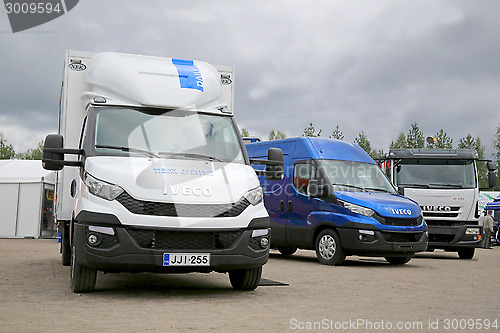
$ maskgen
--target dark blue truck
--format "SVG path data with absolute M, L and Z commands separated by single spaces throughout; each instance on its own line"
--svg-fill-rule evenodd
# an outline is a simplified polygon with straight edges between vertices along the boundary
M 280 140 L 252 143 L 245 145 L 251 159 L 266 159 L 269 148 L 280 148 L 283 152 L 285 169 L 283 180 L 271 182 L 259 176 L 264 192 L 264 202 L 270 216 L 271 224 L 271 246 L 277 249 L 284 255 L 292 255 L 298 248 L 315 250 L 320 263 L 328 265 L 341 265 L 347 256 L 351 255 L 385 257 L 390 264 L 406 264 L 416 253 L 427 249 L 427 227 L 423 219 L 419 205 L 406 197 L 399 195 L 394 187 L 371 157 L 358 145 L 337 140 L 307 137 L 298 137 Z

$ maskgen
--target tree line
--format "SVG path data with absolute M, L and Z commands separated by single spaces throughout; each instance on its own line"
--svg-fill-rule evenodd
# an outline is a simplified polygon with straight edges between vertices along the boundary
M 8 143 L 7 139 L 4 136 L 3 132 L 0 132 L 0 159 L 14 159 L 37 160 L 42 160 L 43 146 L 44 144 L 42 140 L 38 143 L 36 147 L 27 150 L 26 152 L 16 153 L 12 145 Z

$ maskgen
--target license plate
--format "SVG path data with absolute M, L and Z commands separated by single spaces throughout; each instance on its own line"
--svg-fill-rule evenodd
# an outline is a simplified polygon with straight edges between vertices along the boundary
M 202 253 L 204 254 L 196 253 L 163 253 L 163 266 L 210 266 L 210 253 Z

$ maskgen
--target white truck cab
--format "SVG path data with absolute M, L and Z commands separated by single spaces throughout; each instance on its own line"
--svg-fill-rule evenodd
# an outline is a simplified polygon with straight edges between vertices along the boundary
M 231 67 L 215 67 L 205 62 L 114 53 L 91 53 L 67 50 L 64 70 L 59 117 L 59 134 L 47 135 L 42 163 L 47 170 L 59 170 L 56 185 L 55 216 L 62 234 L 61 252 L 63 264 L 71 266 L 71 289 L 75 292 L 93 292 L 96 282 L 96 272 L 146 271 L 157 272 L 228 272 L 232 286 L 236 289 L 255 289 L 259 284 L 262 268 L 269 258 L 269 218 L 262 201 L 262 189 L 245 150 L 243 142 L 233 118 L 233 75 Z M 270 156 L 269 178 L 280 178 L 280 151 L 272 150 Z

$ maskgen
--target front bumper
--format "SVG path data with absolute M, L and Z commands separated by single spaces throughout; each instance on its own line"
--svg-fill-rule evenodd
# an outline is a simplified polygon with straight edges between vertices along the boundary
M 266 236 L 251 237 L 254 230 L 269 230 L 269 218 L 260 218 L 252 220 L 247 229 L 218 230 L 190 229 L 156 228 L 152 229 L 142 228 L 132 228 L 121 225 L 117 219 L 105 214 L 99 215 L 92 213 L 77 216 L 74 228 L 73 244 L 76 249 L 77 259 L 80 264 L 103 271 L 114 272 L 162 272 L 166 273 L 187 272 L 208 272 L 212 271 L 223 272 L 240 269 L 258 267 L 267 263 L 269 256 L 269 246 L 263 249 L 259 242 L 262 237 L 270 237 L 270 233 Z M 163 266 L 163 253 L 211 253 L 210 266 Z M 87 240 L 90 233 L 96 234 L 99 240 L 97 245 L 90 245 Z M 95 226 L 107 228 L 105 229 L 96 229 Z M 106 230 L 106 232 L 99 232 L 95 230 Z
M 428 225 L 429 237 L 429 249 L 440 249 L 451 250 L 455 248 L 479 248 L 484 246 L 483 227 L 479 225 L 442 226 L 438 226 Z M 479 228 L 481 237 L 480 238 L 475 235 L 466 235 L 465 233 L 467 228 Z
M 426 251 L 428 242 L 427 233 L 423 231 L 413 232 L 394 232 L 374 230 L 367 230 L 348 228 L 338 228 L 337 230 L 342 241 L 342 247 L 345 252 L 350 255 L 371 256 L 391 256 L 391 257 L 412 255 L 418 252 Z M 365 233 L 366 230 L 369 234 Z

